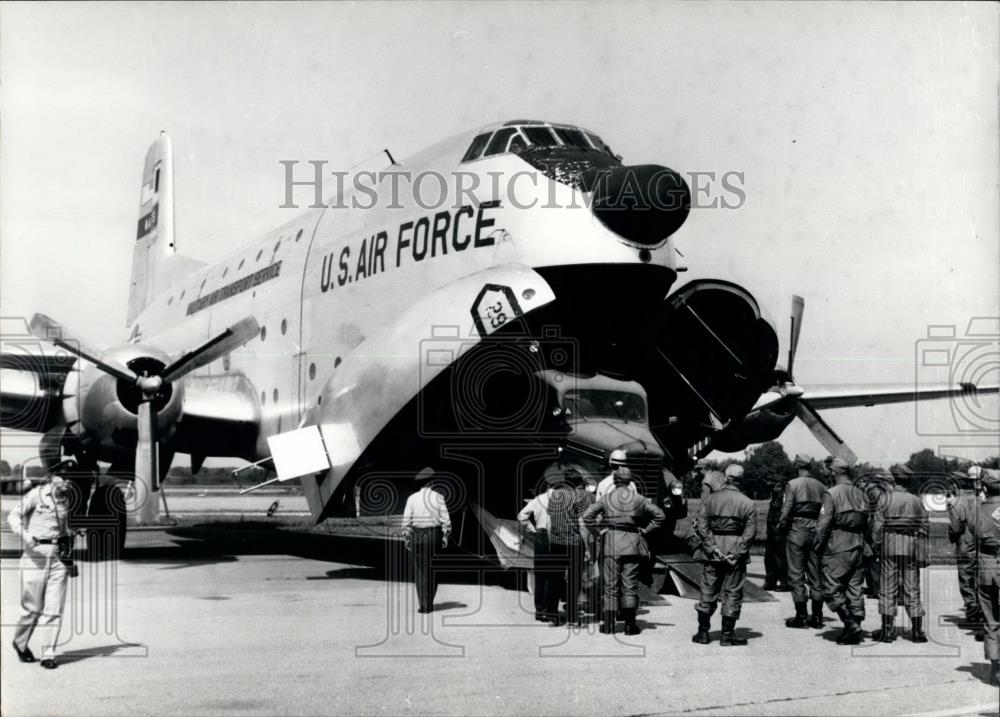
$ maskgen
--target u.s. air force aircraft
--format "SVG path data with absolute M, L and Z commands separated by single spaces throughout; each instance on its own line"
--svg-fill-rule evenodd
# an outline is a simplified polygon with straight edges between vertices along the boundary
M 721 277 L 673 288 L 681 268 L 671 238 L 690 213 L 690 190 L 680 174 L 659 165 L 626 166 L 596 134 L 572 125 L 517 120 L 458 135 L 380 173 L 373 186 L 352 185 L 217 263 L 205 265 L 182 256 L 175 241 L 171 144 L 162 134 L 145 156 L 125 332 L 120 345 L 100 351 L 51 318 L 36 314 L 23 338 L 5 336 L 2 425 L 42 433 L 42 459 L 50 465 L 69 455 L 79 463 L 94 515 L 113 510 L 106 475 L 130 477 L 137 489 L 139 521 L 155 519 L 161 480 L 176 453 L 188 453 L 195 471 L 209 455 L 273 463 L 278 479 L 300 478 L 314 520 L 365 511 L 400 512 L 408 476 L 427 463 L 445 478 L 451 510 L 470 509 L 494 535 L 516 511 L 554 461 L 600 473 L 612 449 L 623 448 L 646 494 L 669 502 L 672 478 L 713 449 L 732 451 L 775 437 L 798 415 L 832 453 L 854 457 L 815 410 L 976 393 L 975 385 L 823 393 L 814 400 L 791 377 L 804 302 L 794 298 L 788 367 L 778 367 L 778 336 L 751 293 Z M 416 192 L 385 192 L 434 176 L 441 193 L 433 207 Z M 35 339 L 61 347 L 41 359 L 29 349 Z

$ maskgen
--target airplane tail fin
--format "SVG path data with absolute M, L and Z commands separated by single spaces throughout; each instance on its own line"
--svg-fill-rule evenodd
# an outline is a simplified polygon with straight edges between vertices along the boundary
M 162 132 L 147 151 L 143 170 L 138 224 L 134 248 L 127 317 L 127 325 L 131 325 L 154 298 L 173 284 L 203 267 L 204 263 L 177 254 L 174 227 L 174 194 L 172 145 L 168 136 Z
M 171 143 L 168 136 L 162 132 L 147 151 L 143 168 L 138 225 L 134 249 L 127 315 L 127 322 L 130 326 L 157 293 L 158 270 L 175 251 L 174 231 L 173 180 L 173 164 Z

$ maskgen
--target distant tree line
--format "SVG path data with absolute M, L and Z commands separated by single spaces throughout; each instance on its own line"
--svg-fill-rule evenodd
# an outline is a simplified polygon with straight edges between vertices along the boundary
M 729 464 L 740 463 L 746 470 L 740 487 L 750 497 L 761 499 L 770 497 L 771 483 L 776 480 L 785 481 L 797 475 L 796 467 L 779 442 L 770 441 L 748 449 L 743 460 L 731 458 L 703 461 L 706 470 L 724 470 Z M 932 483 L 936 486 L 946 484 L 952 472 L 967 469 L 974 462 L 951 457 L 939 456 L 931 449 L 924 449 L 911 455 L 904 464 L 914 473 L 906 488 L 918 494 L 926 484 Z M 686 495 L 693 497 L 699 496 L 701 491 L 701 478 L 693 470 L 682 478 Z M 822 461 L 812 458 L 809 467 L 810 473 L 825 483 L 830 483 L 829 475 Z M 852 467 L 852 475 L 857 476 L 872 472 L 875 467 L 865 462 L 859 462 Z M 1000 468 L 1000 456 L 996 456 L 974 463 L 990 468 Z

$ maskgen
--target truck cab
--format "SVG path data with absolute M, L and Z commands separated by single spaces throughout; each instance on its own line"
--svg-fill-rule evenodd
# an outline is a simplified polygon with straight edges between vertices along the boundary
M 553 417 L 563 423 L 567 431 L 560 447 L 560 462 L 564 467 L 576 467 L 589 483 L 594 485 L 610 474 L 609 461 L 612 450 L 623 450 L 626 455 L 626 464 L 630 469 L 638 491 L 665 511 L 666 518 L 664 529 L 649 537 L 652 544 L 663 548 L 673 534 L 677 520 L 687 515 L 687 506 L 682 484 L 666 467 L 666 451 L 652 433 L 649 426 L 647 392 L 638 382 L 601 374 L 581 375 L 546 369 L 535 374 L 550 388 L 555 405 L 551 409 Z

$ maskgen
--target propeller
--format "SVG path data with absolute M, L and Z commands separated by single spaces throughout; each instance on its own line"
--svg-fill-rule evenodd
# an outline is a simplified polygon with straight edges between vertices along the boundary
M 173 383 L 196 369 L 206 365 L 241 346 L 259 334 L 260 328 L 255 318 L 248 317 L 229 327 L 202 345 L 185 353 L 169 365 L 154 373 L 155 369 L 145 368 L 138 373 L 112 360 L 106 360 L 69 332 L 63 325 L 42 314 L 35 314 L 30 323 L 31 333 L 39 339 L 46 340 L 91 363 L 103 372 L 135 387 L 140 397 L 137 408 L 138 437 L 135 458 L 135 477 L 148 491 L 135 517 L 140 522 L 153 522 L 157 512 L 157 501 L 153 494 L 158 491 L 160 482 L 159 427 L 153 403 Z
M 803 389 L 795 384 L 793 376 L 794 361 L 800 337 L 804 310 L 804 298 L 793 294 L 790 321 L 790 339 L 786 381 L 780 390 L 782 397 L 790 397 L 795 400 L 794 407 L 795 414 L 807 427 L 813 435 L 832 455 L 840 458 L 850 465 L 857 463 L 857 456 L 853 451 L 823 419 L 817 411 L 802 397 L 804 393 Z
M 792 300 L 792 311 L 791 313 L 789 355 L 787 368 L 788 380 L 794 383 L 793 374 L 793 365 L 801 331 L 802 319 L 804 311 L 804 301 L 803 297 L 797 295 L 793 295 Z

